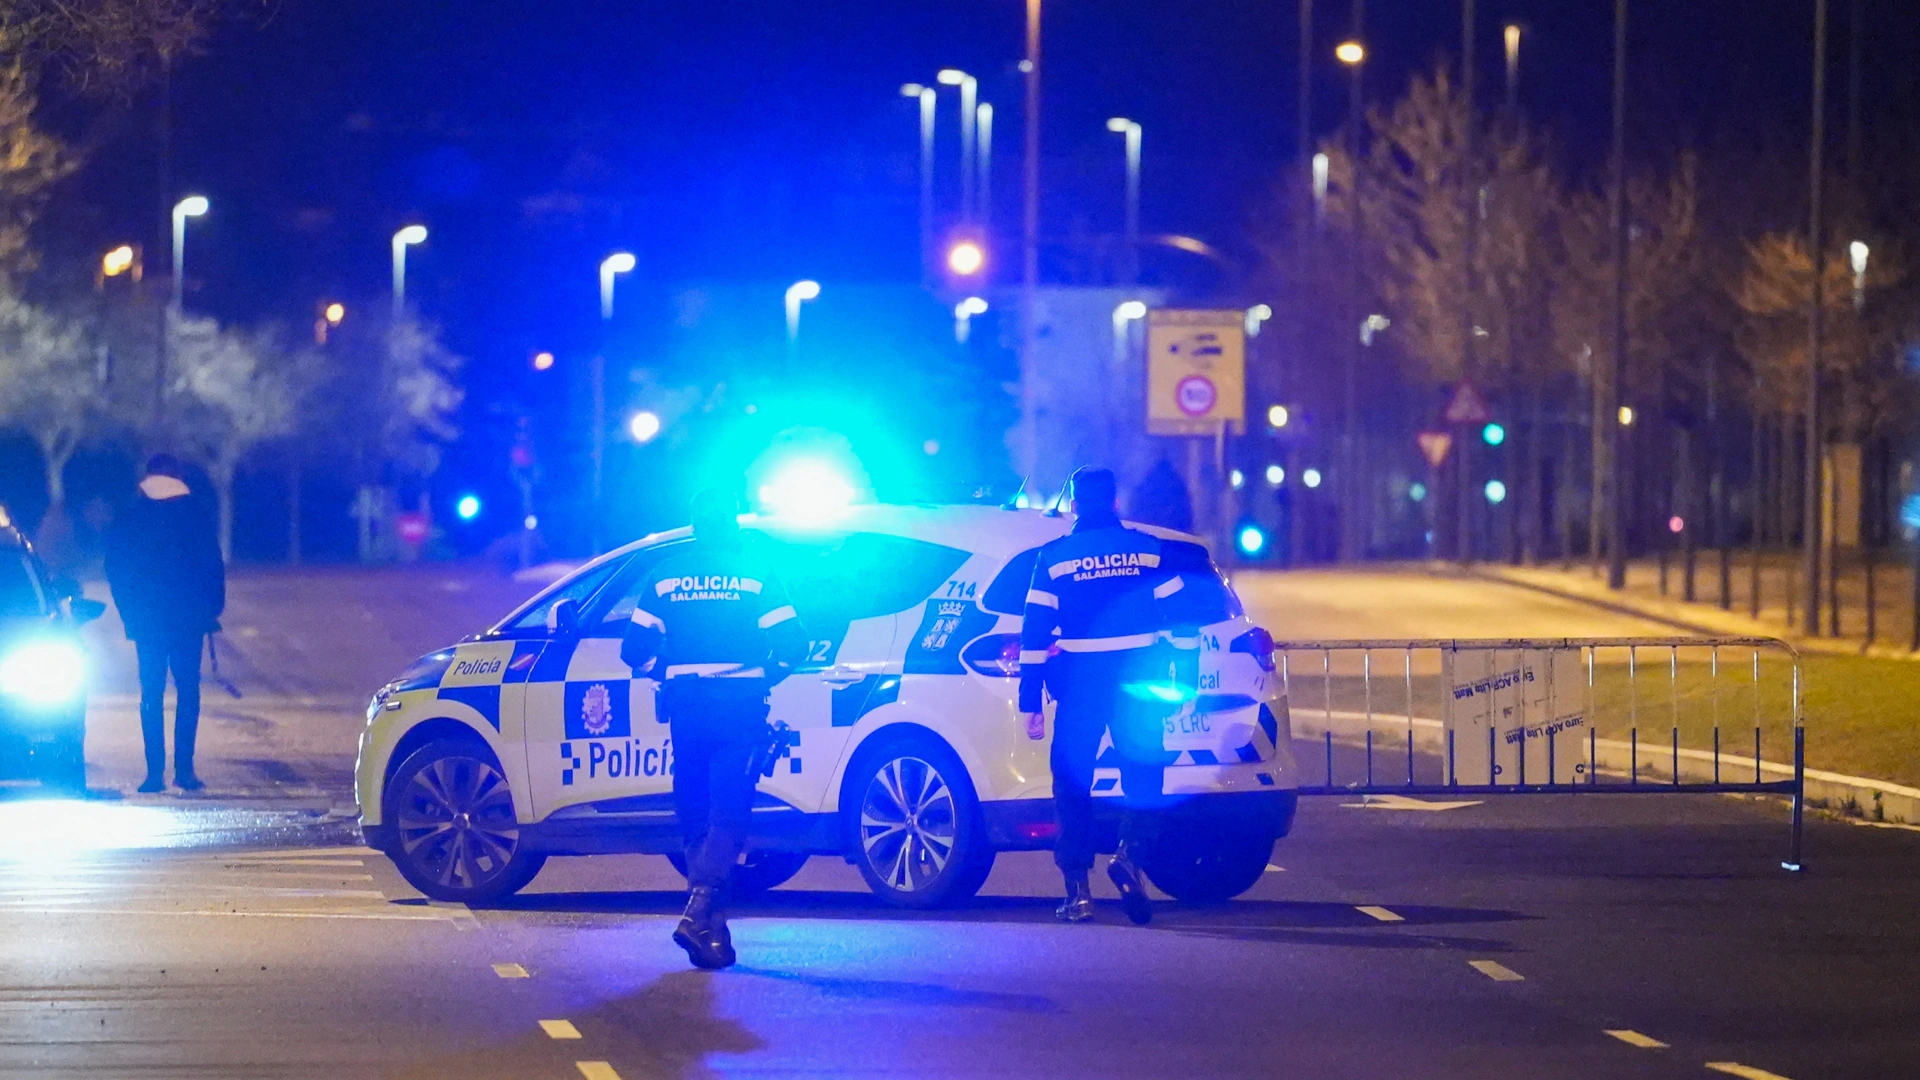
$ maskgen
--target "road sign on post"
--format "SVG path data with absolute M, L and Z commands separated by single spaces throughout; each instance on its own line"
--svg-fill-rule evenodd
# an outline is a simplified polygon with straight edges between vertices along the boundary
M 1148 433 L 1155 435 L 1218 435 L 1223 429 L 1238 433 L 1245 429 L 1245 314 L 1239 311 L 1153 309 L 1147 315 L 1148 373 Z
M 1492 418 L 1491 410 L 1485 398 L 1472 383 L 1463 380 L 1456 388 L 1443 415 L 1447 423 L 1457 425 L 1476 425 L 1488 423 Z
M 1421 431 L 1416 437 L 1420 450 L 1430 466 L 1436 469 L 1444 462 L 1450 450 L 1453 436 L 1446 431 Z

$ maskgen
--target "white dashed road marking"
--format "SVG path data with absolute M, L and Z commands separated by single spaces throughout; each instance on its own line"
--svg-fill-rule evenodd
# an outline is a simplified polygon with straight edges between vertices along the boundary
M 609 1063 L 602 1061 L 582 1061 L 575 1064 L 585 1080 L 621 1080 L 620 1076 Z
M 505 979 L 521 979 L 530 978 L 530 973 L 519 963 L 494 963 L 492 968 L 498 977 Z
M 581 1033 L 570 1021 L 562 1019 L 556 1020 L 543 1020 L 539 1021 L 540 1026 L 550 1038 L 558 1040 L 577 1040 L 582 1038 Z
M 1727 1062 L 1709 1062 L 1704 1066 L 1710 1070 L 1741 1078 L 1741 1080 L 1789 1080 L 1787 1078 L 1771 1072 L 1742 1064 Z
M 1605 1033 L 1623 1042 L 1636 1047 L 1646 1049 L 1667 1049 L 1669 1045 L 1646 1035 L 1630 1029 L 1607 1029 Z
M 442 913 L 441 917 L 452 923 L 458 931 L 473 931 L 479 928 L 477 919 L 467 904 L 454 902 L 428 901 L 428 906 Z
M 1404 922 L 1404 917 L 1384 907 L 1370 906 L 1356 906 L 1356 910 L 1378 921 L 1386 923 Z
M 1525 977 L 1492 960 L 1474 960 L 1469 962 L 1470 966 L 1495 981 L 1523 981 Z
M 1285 868 L 1275 864 L 1270 864 L 1267 865 L 1265 872 L 1270 873 L 1275 873 L 1284 872 Z

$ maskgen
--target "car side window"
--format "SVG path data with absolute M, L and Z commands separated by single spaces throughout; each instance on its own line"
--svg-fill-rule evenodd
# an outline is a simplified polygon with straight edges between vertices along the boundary
M 1178 623 L 1202 626 L 1241 616 L 1243 611 L 1239 600 L 1212 562 L 1205 548 L 1191 542 L 1169 541 L 1164 544 L 1162 568 L 1180 574 L 1184 587 L 1171 598 L 1171 606 Z
M 800 670 L 815 670 L 832 665 L 852 621 L 903 612 L 928 599 L 969 557 L 969 552 L 924 541 L 879 534 L 857 533 L 839 537 L 806 537 L 768 538 L 769 551 L 809 639 L 808 655 Z
M 1022 615 L 1025 609 L 1025 600 L 1030 588 L 1033 571 L 1040 549 L 1036 547 L 1022 552 L 1011 558 L 990 583 L 980 600 L 980 606 L 988 611 L 1001 614 Z
M 492 636 L 501 637 L 544 636 L 547 631 L 547 619 L 555 603 L 563 599 L 572 599 L 585 610 L 590 600 L 626 565 L 629 557 L 619 557 L 608 561 L 556 584 L 521 612 L 496 629 Z
M 587 637 L 622 637 L 638 603 L 640 588 L 652 569 L 668 556 L 682 550 L 689 541 L 680 540 L 660 544 L 636 551 L 609 587 L 601 591 L 584 615 L 582 622 Z

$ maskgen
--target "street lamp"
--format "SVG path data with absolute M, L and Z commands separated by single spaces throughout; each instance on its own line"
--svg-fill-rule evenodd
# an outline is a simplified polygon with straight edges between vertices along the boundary
M 591 466 L 591 484 L 593 523 L 590 540 L 595 554 L 602 550 L 601 516 L 600 509 L 604 486 L 604 466 L 607 416 L 606 395 L 606 351 L 614 309 L 614 284 L 616 276 L 633 271 L 637 261 L 631 252 L 619 251 L 606 256 L 598 265 L 602 320 L 601 347 L 592 358 L 590 374 L 592 421 Z
M 1311 158 L 1312 184 L 1312 194 L 1316 226 L 1324 216 L 1326 199 L 1329 186 L 1330 162 L 1328 155 L 1323 152 L 1316 152 Z
M 182 199 L 172 208 L 172 244 L 173 266 L 172 309 L 177 312 L 181 310 L 183 303 L 185 230 L 187 218 L 204 216 L 209 211 L 209 201 L 205 196 L 194 195 Z
M 991 179 L 992 143 L 994 111 L 991 103 L 980 103 L 976 111 L 976 130 L 978 185 L 976 200 L 979 220 L 985 228 L 990 222 L 992 217 Z
M 104 254 L 102 261 L 102 273 L 104 277 L 113 277 L 125 272 L 132 271 L 136 281 L 140 275 L 136 260 L 136 253 L 131 245 L 122 245 Z
M 631 416 L 627 425 L 629 434 L 636 443 L 647 444 L 660 433 L 662 426 L 661 418 L 653 411 L 641 410 Z
M 957 275 L 970 276 L 977 274 L 983 269 L 985 261 L 985 252 L 979 243 L 971 240 L 962 240 L 951 247 L 948 252 L 947 261 L 948 268 Z
M 957 86 L 960 91 L 961 155 L 961 194 L 962 220 L 972 221 L 974 208 L 975 130 L 977 99 L 977 78 L 958 69 L 946 68 L 937 72 L 937 80 L 942 85 Z
M 407 248 L 424 242 L 427 238 L 427 229 L 424 225 L 414 224 L 399 229 L 392 237 L 392 297 L 394 322 L 398 322 L 405 312 L 405 273 Z
M 1245 333 L 1250 337 L 1258 336 L 1265 321 L 1270 320 L 1273 314 L 1272 308 L 1268 304 L 1260 303 L 1246 309 L 1244 320 Z
M 1519 57 L 1522 32 L 1522 27 L 1517 24 L 1509 24 L 1504 27 L 1504 38 L 1506 65 L 1506 104 L 1509 110 L 1517 108 L 1517 94 L 1519 71 Z
M 602 320 L 611 320 L 613 316 L 614 284 L 616 275 L 628 273 L 635 269 L 636 259 L 633 253 L 622 251 L 608 255 L 599 265 L 599 276 Z
M 1856 313 L 1862 309 L 1864 301 L 1864 288 L 1870 250 L 1866 242 L 1855 240 L 1849 244 L 1848 250 L 1850 267 L 1853 275 L 1853 289 L 1852 300 Z
M 902 96 L 916 99 L 918 103 L 920 163 L 919 174 L 919 214 L 922 274 L 930 273 L 934 240 L 934 182 L 937 93 L 933 88 L 916 83 L 902 85 L 900 92 Z
M 322 346 L 327 345 L 331 329 L 340 325 L 345 315 L 345 306 L 338 302 L 331 302 L 322 306 L 314 328 L 315 343 Z
M 787 358 L 790 371 L 797 364 L 801 304 L 817 299 L 821 292 L 821 285 L 815 280 L 803 279 L 789 286 L 784 294 L 787 329 Z
M 1126 182 L 1124 241 L 1127 254 L 1127 280 L 1130 284 L 1138 279 L 1138 262 L 1139 208 L 1142 128 L 1138 123 L 1123 117 L 1112 117 L 1107 122 L 1107 129 L 1111 132 L 1123 135 L 1125 140 Z
M 984 313 L 988 310 L 988 304 L 983 298 L 976 296 L 969 296 L 954 307 L 956 342 L 963 344 L 970 339 L 970 323 L 973 316 Z

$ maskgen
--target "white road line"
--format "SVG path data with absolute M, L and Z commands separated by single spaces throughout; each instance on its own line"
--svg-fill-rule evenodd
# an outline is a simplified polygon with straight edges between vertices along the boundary
M 1631 1029 L 1606 1029 L 1604 1033 L 1632 1046 L 1645 1049 L 1666 1049 L 1669 1045 Z
M 577 1040 L 583 1037 L 574 1024 L 564 1019 L 554 1019 L 552 1020 L 540 1020 L 539 1025 L 550 1038 L 557 1040 Z
M 1459 809 L 1482 805 L 1482 801 L 1433 801 L 1391 794 L 1363 796 L 1363 802 L 1338 804 L 1342 808 L 1422 811 L 1435 812 Z
M 1524 981 L 1524 977 L 1501 964 L 1491 960 L 1471 960 L 1469 965 L 1491 979 L 1502 982 L 1515 981 Z
M 576 1063 L 576 1067 L 580 1072 L 585 1080 L 621 1080 L 620 1076 L 609 1063 L 602 1061 L 582 1061 Z
M 1386 923 L 1404 922 L 1404 917 L 1384 907 L 1368 905 L 1366 906 L 1355 906 L 1357 911 L 1367 915 L 1378 921 Z
M 428 906 L 444 913 L 443 917 L 461 931 L 473 931 L 479 928 L 478 921 L 467 904 L 454 902 L 428 901 Z
M 236 867 L 245 866 L 251 868 L 261 866 L 291 865 L 310 866 L 345 866 L 364 867 L 367 863 L 362 859 L 336 858 L 296 858 L 278 859 L 253 856 L 213 860 L 225 865 Z
M 69 915 L 176 916 L 213 916 L 247 918 L 328 919 L 415 922 L 431 923 L 453 921 L 444 916 L 395 914 L 382 912 L 294 912 L 181 909 L 176 910 L 76 907 L 8 907 L 9 914 Z
M 1760 1069 L 1742 1064 L 1727 1062 L 1709 1062 L 1704 1064 L 1707 1069 L 1747 1080 L 1788 1080 L 1788 1078 Z
M 1274 873 L 1285 872 L 1285 868 L 1275 864 L 1270 863 L 1266 866 L 1265 873 Z
M 521 979 L 530 978 L 530 973 L 519 963 L 493 963 L 492 968 L 498 977 L 505 979 Z
M 1850 824 L 1866 827 L 1907 831 L 1920 832 L 1920 825 L 1889 822 L 1854 820 Z

